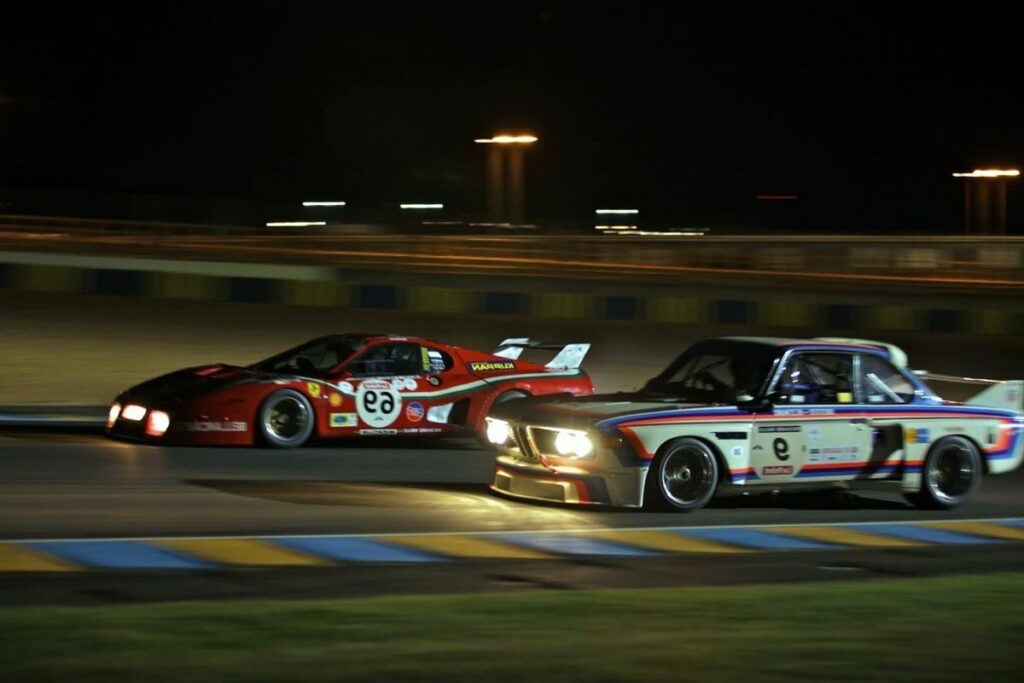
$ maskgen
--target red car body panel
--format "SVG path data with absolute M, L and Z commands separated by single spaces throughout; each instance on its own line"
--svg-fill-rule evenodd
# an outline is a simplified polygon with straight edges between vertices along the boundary
M 314 436 L 324 439 L 379 435 L 447 435 L 480 431 L 491 404 L 501 395 L 513 390 L 528 395 L 567 393 L 579 396 L 594 393 L 590 377 L 579 368 L 556 368 L 417 338 L 358 334 L 345 337 L 359 339 L 361 347 L 337 367 L 317 377 L 224 365 L 211 365 L 182 370 L 149 381 L 125 391 L 114 401 L 122 407 L 133 404 L 147 408 L 146 418 L 134 422 L 121 417 L 108 424 L 107 431 L 112 436 L 168 445 L 251 445 L 260 443 L 257 421 L 262 404 L 277 391 L 290 388 L 302 394 L 310 401 L 315 418 Z M 384 344 L 418 345 L 423 360 L 414 373 L 377 375 L 367 371 L 369 358 Z M 170 415 L 170 426 L 163 435 L 148 434 L 150 412 L 158 409 Z

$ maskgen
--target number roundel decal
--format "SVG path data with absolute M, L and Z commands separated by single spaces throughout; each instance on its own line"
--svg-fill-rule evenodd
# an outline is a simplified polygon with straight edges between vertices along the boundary
M 392 424 L 400 414 L 402 401 L 401 396 L 396 388 L 392 387 L 391 383 L 383 381 L 367 381 L 359 384 L 355 397 L 357 413 L 361 421 L 375 428 L 385 427 Z

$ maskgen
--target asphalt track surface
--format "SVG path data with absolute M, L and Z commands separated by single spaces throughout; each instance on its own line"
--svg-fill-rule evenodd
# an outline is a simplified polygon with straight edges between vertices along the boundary
M 955 511 L 940 513 L 910 508 L 896 492 L 765 494 L 715 500 L 708 508 L 687 515 L 532 504 L 498 497 L 488 491 L 493 455 L 471 441 L 415 442 L 390 439 L 376 446 L 331 444 L 291 451 L 231 448 L 164 448 L 112 441 L 88 432 L 44 433 L 8 429 L 0 433 L 0 539 L 208 537 L 280 534 L 347 534 L 533 530 L 538 531 L 621 528 L 975 519 L 1024 517 L 1024 471 L 987 478 L 974 501 Z M 75 605 L 213 599 L 362 597 L 395 594 L 509 592 L 513 591 L 819 581 L 1013 570 L 1024 563 L 1024 543 L 759 553 L 754 557 L 716 554 L 635 558 L 579 556 L 548 560 L 467 560 L 437 564 L 225 569 L 203 572 L 117 571 L 9 574 L 0 583 L 0 605 L 64 604 Z
M 345 534 L 544 530 L 727 525 L 902 521 L 1024 517 L 1024 470 L 986 478 L 974 500 L 952 512 L 936 512 L 911 508 L 897 492 L 878 491 L 765 494 L 717 499 L 708 508 L 688 514 L 542 505 L 499 497 L 488 491 L 494 455 L 469 440 L 425 441 L 387 440 L 372 448 L 364 442 L 347 445 L 329 444 L 289 451 L 247 448 L 168 448 L 113 441 L 94 433 L 52 435 L 8 430 L 0 433 L 0 539 L 29 539 L 179 536 L 239 536 L 277 534 Z

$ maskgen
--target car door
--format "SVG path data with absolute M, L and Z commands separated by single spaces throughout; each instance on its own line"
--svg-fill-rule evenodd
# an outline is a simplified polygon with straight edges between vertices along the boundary
M 769 391 L 770 411 L 755 414 L 751 450 L 752 462 L 761 484 L 804 482 L 850 479 L 859 473 L 870 452 L 871 436 L 863 411 L 857 407 L 853 384 L 853 353 L 807 350 L 797 350 L 786 355 Z
M 422 405 L 409 399 L 420 389 L 420 378 L 429 371 L 426 350 L 414 341 L 396 340 L 373 345 L 351 360 L 341 371 L 338 385 L 350 398 L 351 403 L 345 402 L 354 412 L 340 412 L 336 415 L 332 414 L 332 427 L 344 427 L 353 429 L 361 434 L 393 434 L 408 431 L 411 415 L 413 422 L 419 422 L 425 414 Z

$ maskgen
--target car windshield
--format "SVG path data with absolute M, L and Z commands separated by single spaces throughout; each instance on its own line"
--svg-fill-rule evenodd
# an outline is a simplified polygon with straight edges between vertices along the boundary
M 338 335 L 319 338 L 254 364 L 249 368 L 260 371 L 293 373 L 316 377 L 323 376 L 353 355 L 362 345 L 361 341 Z
M 697 402 L 734 403 L 752 400 L 758 396 L 770 372 L 777 354 L 774 348 L 764 344 L 735 340 L 715 340 L 697 344 L 683 353 L 659 375 L 651 379 L 644 387 L 645 391 L 660 393 L 686 401 Z

